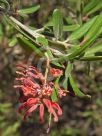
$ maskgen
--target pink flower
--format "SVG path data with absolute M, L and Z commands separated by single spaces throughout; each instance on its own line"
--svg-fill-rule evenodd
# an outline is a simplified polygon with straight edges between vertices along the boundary
M 55 77 L 61 76 L 62 74 L 62 70 L 57 69 L 53 68 L 51 69 L 50 70 L 51 75 L 53 75 Z
M 61 99 L 63 96 L 66 96 L 67 91 L 60 88 L 58 90 L 58 95 Z
M 34 82 L 28 77 L 24 77 L 22 78 L 16 78 L 16 80 L 21 82 L 21 84 L 20 85 L 16 85 L 13 87 L 17 88 L 21 88 L 23 92 L 24 95 L 26 96 L 31 95 L 36 96 L 40 89 L 40 88 L 39 84 L 38 84 Z M 38 90 L 38 91 L 37 92 L 37 90 Z
M 53 101 L 44 98 L 43 100 L 42 98 L 42 102 L 39 98 L 29 98 L 26 103 L 25 101 L 21 106 L 20 105 L 19 112 L 23 112 L 21 111 L 27 108 L 29 108 L 26 112 L 24 116 L 24 120 L 23 118 L 24 122 L 30 114 L 32 112 L 36 110 L 39 105 L 39 115 L 40 113 L 39 117 L 39 121 L 42 123 L 44 120 L 44 105 L 47 107 L 48 111 L 52 116 L 53 114 L 54 120 L 56 123 L 58 120 L 58 116 L 62 115 L 62 111 L 60 107 L 56 102 L 51 102 Z M 54 111 L 57 110 L 57 113 Z
M 44 120 L 44 105 L 42 104 L 40 104 L 39 109 L 39 114 L 40 112 L 39 120 L 41 124 Z
M 47 86 L 44 86 L 42 94 L 44 96 L 51 96 L 51 95 L 53 91 L 53 87 L 52 89 L 50 85 L 45 85 Z
M 42 123 L 44 120 L 44 112 L 45 106 L 48 110 L 48 113 L 53 116 L 55 122 L 57 122 L 60 115 L 62 115 L 62 110 L 58 104 L 57 102 L 52 102 L 51 97 L 53 91 L 55 86 L 55 83 L 51 82 L 49 82 L 45 78 L 42 73 L 38 71 L 35 67 L 31 66 L 27 67 L 20 65 L 18 65 L 18 70 L 15 72 L 20 76 L 15 80 L 19 83 L 13 87 L 18 88 L 21 95 L 20 96 L 19 101 L 21 104 L 21 106 L 19 108 L 19 112 L 23 112 L 22 111 L 27 109 L 24 116 L 24 120 L 26 120 L 29 115 L 38 108 L 39 108 L 39 121 Z M 50 71 L 50 72 L 54 77 L 58 77 L 58 76 L 62 75 L 62 71 L 58 69 L 52 68 Z M 60 87 L 58 90 L 58 96 L 61 97 L 65 96 L 66 95 L 64 91 Z M 46 80 L 46 82 L 44 81 Z
M 54 116 L 54 121 L 57 122 L 58 120 L 58 115 L 62 115 L 62 111 L 59 105 L 55 102 L 51 102 L 51 101 L 47 99 L 43 99 L 44 104 L 45 104 L 48 109 L 48 112 Z M 58 112 L 58 114 L 56 113 L 54 109 L 56 109 Z

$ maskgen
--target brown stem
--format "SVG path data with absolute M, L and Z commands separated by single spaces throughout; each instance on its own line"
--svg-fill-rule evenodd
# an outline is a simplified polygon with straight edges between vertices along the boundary
M 49 69 L 49 66 L 50 62 L 49 57 L 47 53 L 45 53 L 46 59 L 47 57 L 46 65 L 45 76 L 45 80 L 44 84 L 46 84 L 47 80 L 48 73 Z

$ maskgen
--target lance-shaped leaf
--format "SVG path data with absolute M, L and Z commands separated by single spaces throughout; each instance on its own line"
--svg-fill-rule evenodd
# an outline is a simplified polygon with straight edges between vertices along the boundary
M 87 57 L 83 57 L 78 60 L 82 61 L 102 61 L 102 56 L 91 56 Z
M 52 102 L 56 102 L 57 100 L 57 89 L 55 88 L 54 87 L 51 97 Z
M 80 26 L 79 24 L 72 24 L 74 25 L 69 25 L 63 26 L 63 31 L 65 32 L 69 31 L 73 31 L 77 30 Z
M 61 38 L 63 31 L 63 20 L 62 15 L 59 9 L 55 9 L 53 13 L 53 28 L 54 34 L 57 40 Z
M 67 60 L 65 59 L 69 60 L 73 60 L 76 56 L 80 56 L 83 52 L 84 53 L 87 48 L 90 47 L 90 46 L 96 39 L 101 33 L 102 21 L 102 14 L 101 14 L 98 16 L 97 17 L 94 22 L 93 24 L 87 33 L 79 49 L 72 53 L 64 56 L 62 56 L 59 58 L 52 60 L 54 61 L 58 61 Z
M 71 85 L 76 96 L 80 97 L 84 97 L 91 98 L 91 96 L 90 95 L 86 95 L 81 91 L 80 91 L 75 82 L 71 75 L 69 77 L 69 81 Z
M 94 22 L 96 18 L 97 17 L 95 17 L 91 19 L 86 23 L 81 26 L 76 30 L 68 37 L 68 41 L 71 41 L 79 39 L 87 33 L 87 32 Z
M 83 12 L 86 14 L 97 5 L 97 2 L 101 1 L 99 0 L 92 0 L 84 7 Z
M 57 101 L 57 97 L 59 84 L 60 77 L 58 77 L 55 81 L 55 86 L 52 93 L 51 98 L 53 102 Z
M 87 33 L 84 39 L 84 41 L 89 41 L 90 39 L 90 42 L 97 38 L 97 37 L 100 33 L 101 31 L 100 30 L 102 27 L 102 14 L 100 14 L 95 20 L 93 24 Z
M 99 41 L 90 48 L 87 50 L 86 51 L 84 57 L 94 56 L 96 54 L 100 52 L 101 54 L 102 52 L 102 40 Z
M 35 42 L 35 38 L 41 35 L 37 34 L 36 36 L 36 32 L 30 29 L 26 26 L 24 25 L 13 17 L 12 16 L 8 17 L 9 16 L 4 16 L 5 20 L 11 25 L 19 32 L 27 38 L 32 41 L 35 45 L 39 47 L 39 45 Z
M 13 17 L 11 15 L 10 17 L 6 16 L 5 17 L 5 18 L 7 21 L 8 22 L 22 34 L 33 42 L 34 42 L 35 45 L 39 47 L 40 45 L 34 40 L 38 37 L 46 37 L 44 35 L 40 34 L 35 31 L 24 25 Z M 61 49 L 65 50 L 65 47 L 64 47 L 66 44 L 62 42 L 58 42 L 54 41 L 48 39 L 49 45 L 52 47 L 57 47 Z
M 85 15 L 89 15 L 95 12 L 101 8 L 102 8 L 102 1 L 100 0 L 91 0 L 85 7 L 83 10 L 83 12 Z
M 25 39 L 22 35 L 18 35 L 17 38 L 18 41 L 21 46 L 28 52 L 34 52 L 40 56 L 43 56 L 43 54 L 39 48 L 37 46 L 36 48 L 36 44 L 35 46 L 31 41 L 26 38 Z
M 89 11 L 87 15 L 90 15 L 99 10 L 102 9 L 102 1 L 100 1 L 91 11 L 90 9 L 90 13 Z
M 73 70 L 73 64 L 72 63 L 68 63 L 65 71 L 65 79 L 64 77 L 63 85 L 64 89 L 68 90 L 67 89 L 68 85 L 68 79 L 70 75 L 72 70 Z
M 17 12 L 20 14 L 30 14 L 36 12 L 38 9 L 39 11 L 40 5 L 36 5 L 38 6 L 34 6 L 27 8 L 18 10 Z

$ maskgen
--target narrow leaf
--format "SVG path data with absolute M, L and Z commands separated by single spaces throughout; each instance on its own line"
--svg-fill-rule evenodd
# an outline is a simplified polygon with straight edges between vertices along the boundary
M 65 77 L 63 83 L 64 90 L 65 88 L 67 91 L 68 83 L 68 79 L 70 75 L 73 68 L 73 64 L 72 63 L 68 63 L 65 71 Z
M 98 6 L 96 5 L 101 5 L 100 2 L 100 0 L 92 0 L 84 7 L 83 12 L 85 15 L 90 15 L 91 11 L 96 7 Z
M 94 56 L 97 52 L 102 52 L 102 40 L 100 41 L 95 44 L 90 48 L 87 50 L 86 51 L 84 57 L 90 56 Z
M 78 60 L 82 61 L 102 61 L 102 56 L 91 56 L 87 57 L 83 57 Z
M 96 19 L 96 17 L 93 18 L 88 21 L 88 22 L 81 26 L 68 37 L 68 40 L 71 41 L 76 40 L 80 38 L 85 35 L 94 22 Z
M 61 56 L 60 58 L 54 59 L 54 61 L 58 61 L 67 60 L 65 59 L 69 60 L 73 60 L 76 56 L 80 56 L 81 54 L 85 52 L 85 51 L 96 39 L 100 34 L 101 33 L 102 21 L 102 14 L 101 14 L 98 16 L 97 17 L 94 22 L 93 24 L 86 35 L 84 39 L 84 41 L 80 48 L 76 51 L 72 53 L 65 56 Z
M 63 31 L 63 19 L 61 13 L 59 9 L 55 9 L 53 13 L 53 28 L 54 34 L 57 40 L 61 38 Z
M 54 87 L 51 97 L 52 102 L 56 102 L 57 100 L 57 92 L 55 88 Z
M 41 49 L 38 48 L 32 43 L 27 39 L 22 36 L 17 36 L 17 39 L 21 46 L 26 50 L 31 52 L 32 51 L 33 51 L 37 54 L 41 56 L 44 54 L 39 50 Z
M 74 25 L 63 26 L 63 31 L 65 32 L 69 31 L 73 31 L 77 30 L 80 26 L 79 24 L 72 24 Z
M 84 39 L 84 41 L 91 39 L 93 40 L 93 37 L 96 37 L 97 34 L 100 30 L 102 26 L 102 14 L 101 14 L 98 16 L 97 17 L 90 29 L 86 35 Z
M 36 5 L 38 6 L 34 6 L 27 8 L 18 10 L 17 12 L 20 14 L 30 14 L 36 12 L 38 9 L 39 11 L 40 5 Z
M 101 0 L 98 4 L 97 2 L 97 5 L 87 13 L 88 16 L 92 14 L 101 9 L 102 9 L 102 2 Z
M 55 86 L 52 93 L 51 98 L 53 102 L 57 101 L 57 96 L 59 84 L 60 77 L 58 77 L 55 81 Z
M 70 83 L 76 96 L 83 97 L 91 98 L 90 97 L 89 95 L 86 95 L 82 92 L 81 92 L 74 81 L 74 80 L 70 74 L 69 79 Z

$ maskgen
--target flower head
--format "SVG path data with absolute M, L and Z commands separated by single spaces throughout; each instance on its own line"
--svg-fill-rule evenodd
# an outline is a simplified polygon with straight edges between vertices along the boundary
M 19 102 L 22 103 L 19 109 L 19 112 L 22 112 L 22 110 L 27 109 L 28 109 L 25 114 L 24 117 L 24 121 L 30 114 L 30 113 L 34 111 L 38 108 L 39 108 L 39 121 L 42 122 L 44 121 L 44 112 L 45 106 L 48 110 L 48 113 L 52 115 L 54 119 L 55 122 L 58 121 L 58 116 L 62 115 L 62 110 L 58 104 L 57 102 L 52 102 L 51 97 L 52 94 L 54 89 L 55 85 L 54 83 L 50 81 L 51 82 L 45 82 L 45 80 L 47 80 L 42 73 L 38 71 L 39 70 L 32 66 L 27 67 L 27 68 L 21 65 L 18 65 L 18 70 L 16 72 L 19 76 L 19 77 L 15 79 L 20 83 L 14 86 L 15 88 L 19 88 L 21 94 L 22 94 L 19 99 Z M 55 77 L 62 75 L 62 71 L 58 69 L 54 69 L 54 68 L 50 70 L 50 73 Z M 66 95 L 66 93 L 60 88 L 58 88 L 58 97 L 61 97 Z

